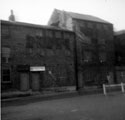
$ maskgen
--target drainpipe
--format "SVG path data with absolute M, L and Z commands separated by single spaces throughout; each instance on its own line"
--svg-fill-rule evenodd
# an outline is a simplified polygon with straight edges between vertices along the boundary
M 76 30 L 76 26 L 74 24 L 73 28 L 75 33 L 74 44 L 74 59 L 75 69 L 75 73 L 76 87 L 76 91 L 80 90 L 79 89 L 78 82 L 78 62 L 77 57 L 78 59 L 77 54 L 77 43 Z

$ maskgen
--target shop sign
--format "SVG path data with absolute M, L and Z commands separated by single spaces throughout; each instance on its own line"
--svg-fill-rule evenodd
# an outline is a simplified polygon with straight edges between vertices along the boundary
M 32 66 L 31 68 L 30 66 L 30 71 L 45 71 L 45 66 Z

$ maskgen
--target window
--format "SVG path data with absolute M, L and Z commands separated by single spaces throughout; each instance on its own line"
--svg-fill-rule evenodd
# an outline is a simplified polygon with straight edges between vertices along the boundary
M 93 24 L 91 23 L 87 23 L 87 27 L 89 28 L 93 28 Z
M 64 45 L 67 50 L 70 50 L 70 35 L 65 33 L 64 36 Z
M 41 30 L 37 30 L 36 32 L 36 36 L 44 37 L 43 36 L 43 31 Z
M 1 27 L 1 35 L 5 37 L 9 36 L 9 27 L 4 25 Z
M 61 32 L 55 32 L 55 37 L 57 38 L 61 38 Z
M 10 82 L 10 69 L 5 69 L 3 70 L 2 71 L 2 82 Z
M 105 39 L 99 39 L 98 42 L 98 44 L 102 44 L 105 45 Z
M 71 36 L 67 33 L 64 33 L 64 39 L 69 39 L 70 37 Z
M 91 52 L 87 51 L 85 52 L 84 53 L 84 62 L 88 62 L 91 61 L 92 57 L 92 56 Z
M 27 35 L 26 38 L 26 48 L 33 48 L 34 41 L 34 37 L 29 35 Z
M 99 58 L 100 62 L 105 62 L 106 60 L 106 53 L 104 52 L 100 52 L 99 54 Z
M 49 30 L 47 30 L 46 33 L 46 37 L 52 38 L 53 36 L 53 32 Z
M 67 50 L 70 50 L 70 44 L 69 39 L 65 39 L 64 41 L 64 45 Z
M 102 28 L 102 24 L 96 24 L 96 28 L 99 30 L 103 29 Z
M 104 24 L 103 25 L 104 30 L 107 30 L 105 31 L 109 30 L 108 25 Z
M 10 56 L 10 52 L 11 52 L 9 47 L 2 47 L 2 62 L 4 63 L 8 63 L 9 61 Z

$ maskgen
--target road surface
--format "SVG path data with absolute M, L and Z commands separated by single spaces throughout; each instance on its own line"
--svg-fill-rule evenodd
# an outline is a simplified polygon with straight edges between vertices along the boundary
M 2 120 L 125 120 L 125 95 L 121 94 L 110 95 L 106 96 L 99 94 L 101 95 L 92 95 L 80 96 L 69 98 L 59 99 L 55 100 L 51 100 L 39 102 L 31 103 L 23 105 L 11 106 L 2 107 L 2 111 L 1 116 L 2 114 Z

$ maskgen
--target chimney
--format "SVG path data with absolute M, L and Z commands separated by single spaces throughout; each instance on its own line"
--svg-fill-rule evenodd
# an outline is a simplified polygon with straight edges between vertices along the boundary
M 9 17 L 9 21 L 15 22 L 13 21 L 15 21 L 15 17 L 13 13 L 13 10 L 11 10 L 11 15 Z

